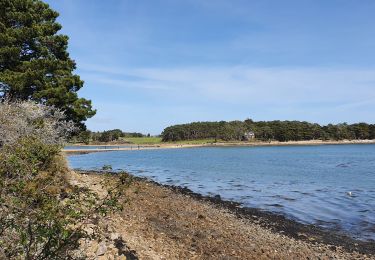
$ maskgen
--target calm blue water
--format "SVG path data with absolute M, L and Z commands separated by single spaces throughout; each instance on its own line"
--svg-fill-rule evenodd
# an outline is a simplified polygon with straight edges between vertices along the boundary
M 222 198 L 241 202 L 245 206 L 256 207 L 266 210 L 280 213 L 304 223 L 312 223 L 320 226 L 337 229 L 357 238 L 366 240 L 375 239 L 375 145 L 331 145 L 325 146 L 252 147 L 225 147 L 180 149 L 121 151 L 68 156 L 71 168 L 92 169 L 99 169 L 104 165 L 110 164 L 116 170 L 123 169 L 136 175 L 149 177 L 161 183 L 185 186 L 198 193 L 213 195 L 219 194 Z

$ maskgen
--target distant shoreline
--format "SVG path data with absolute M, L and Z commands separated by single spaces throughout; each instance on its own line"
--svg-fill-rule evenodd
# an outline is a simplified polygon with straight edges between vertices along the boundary
M 73 144 L 69 146 L 78 146 L 82 148 L 78 149 L 63 149 L 63 152 L 68 153 L 87 153 L 98 152 L 119 151 L 142 150 L 167 149 L 195 148 L 202 147 L 242 147 L 265 146 L 306 146 L 329 145 L 335 145 L 358 144 L 375 144 L 375 140 L 342 140 L 338 141 L 330 140 L 326 141 L 320 140 L 311 140 L 307 141 L 295 141 L 281 142 L 277 141 L 265 142 L 223 142 L 195 144 L 183 143 L 171 143 L 149 144 L 140 145 L 134 144 L 115 144 L 111 143 L 103 144 L 91 144 L 87 145 L 79 144 Z M 107 149 L 82 149 L 84 147 L 93 147 L 91 146 L 102 147 L 112 147 Z

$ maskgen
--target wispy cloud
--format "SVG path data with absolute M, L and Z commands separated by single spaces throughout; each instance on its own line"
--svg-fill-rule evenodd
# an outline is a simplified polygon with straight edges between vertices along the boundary
M 142 90 L 142 89 L 149 90 L 168 90 L 173 89 L 165 82 L 159 83 L 155 81 L 145 79 L 137 80 L 130 79 L 118 79 L 111 77 L 100 75 L 94 74 L 96 75 L 90 74 L 82 74 L 85 79 L 85 80 L 108 87 L 124 88 L 128 88 Z
M 111 87 L 115 87 L 154 90 L 166 90 L 167 94 L 174 95 L 178 93 L 185 98 L 202 98 L 208 101 L 218 101 L 226 103 L 251 103 L 255 104 L 282 103 L 289 104 L 322 102 L 341 105 L 346 102 L 359 104 L 375 97 L 374 87 L 375 83 L 375 69 L 300 68 L 257 68 L 241 66 L 225 67 L 199 67 L 173 68 L 143 68 L 133 69 L 90 66 L 83 66 L 84 75 L 91 80 Z

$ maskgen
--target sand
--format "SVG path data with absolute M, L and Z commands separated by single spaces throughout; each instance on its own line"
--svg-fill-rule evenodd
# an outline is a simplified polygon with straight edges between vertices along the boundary
M 281 142 L 277 141 L 265 142 L 219 142 L 215 143 L 195 144 L 179 144 L 163 143 L 155 145 L 128 145 L 110 144 L 94 145 L 103 147 L 107 146 L 111 146 L 113 148 L 97 149 L 64 149 L 63 151 L 66 153 L 90 153 L 95 152 L 118 151 L 127 151 L 163 149 L 179 149 L 184 148 L 207 147 L 242 147 L 265 146 L 295 146 L 318 145 L 334 145 L 357 144 L 375 144 L 375 140 L 352 140 L 332 141 L 312 140 L 307 141 L 295 141 Z M 88 145 L 78 145 L 83 148 Z

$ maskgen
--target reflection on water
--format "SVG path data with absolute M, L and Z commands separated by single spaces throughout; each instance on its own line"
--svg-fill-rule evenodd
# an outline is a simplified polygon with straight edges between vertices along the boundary
M 71 167 L 85 169 L 99 169 L 104 165 L 110 164 L 116 170 L 126 170 L 138 176 L 145 176 L 165 184 L 185 186 L 196 192 L 204 194 L 219 194 L 222 198 L 241 202 L 244 206 L 257 207 L 287 215 L 289 217 L 305 223 L 312 223 L 325 227 L 333 228 L 348 232 L 354 237 L 362 239 L 375 239 L 375 145 L 332 145 L 326 146 L 253 147 L 202 148 L 159 150 L 127 151 L 73 155 L 69 157 Z

